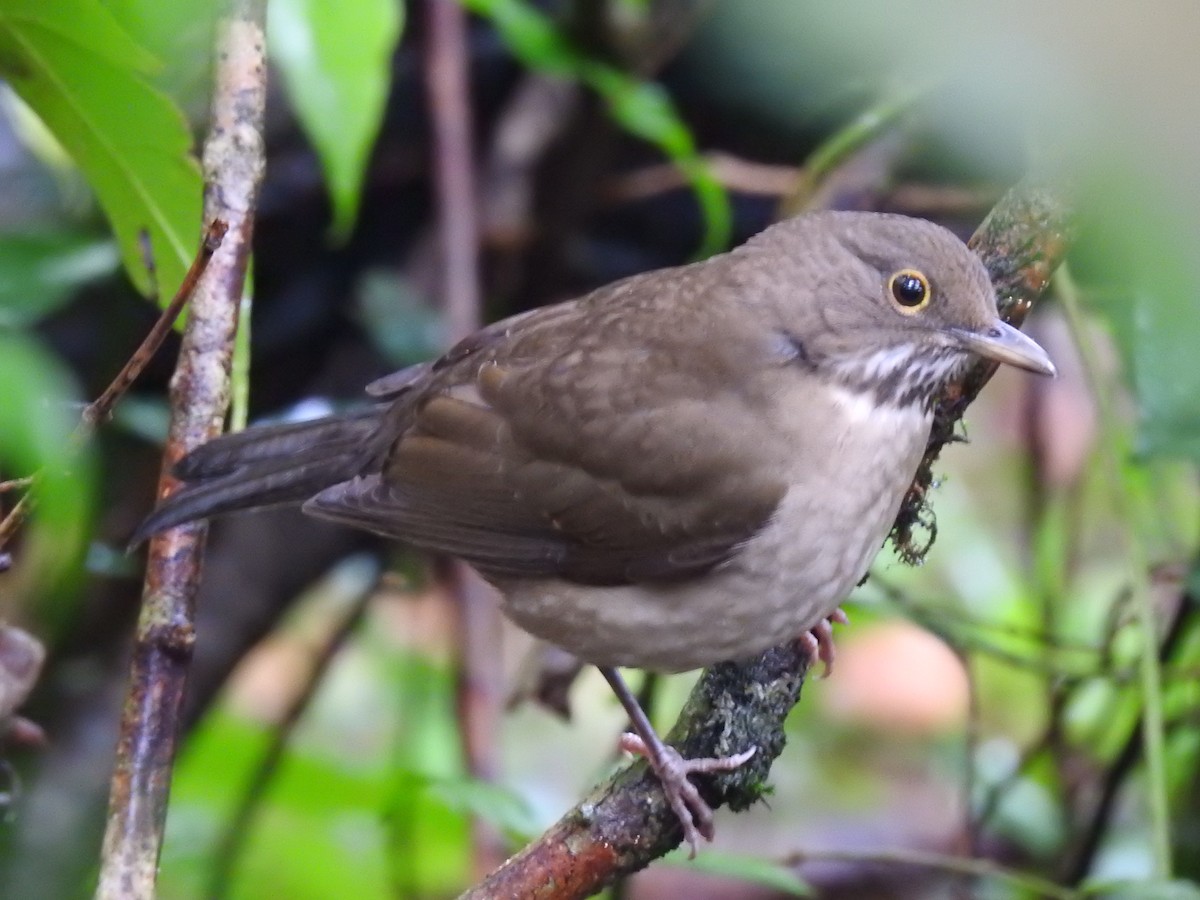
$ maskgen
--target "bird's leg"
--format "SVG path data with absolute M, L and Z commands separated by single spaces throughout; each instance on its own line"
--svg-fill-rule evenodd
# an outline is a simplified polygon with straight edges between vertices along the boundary
M 831 674 L 836 654 L 832 627 L 833 623 L 848 624 L 849 620 L 843 611 L 839 607 L 829 616 L 821 621 L 809 631 L 801 635 L 798 639 L 808 652 L 813 662 L 819 661 L 825 666 L 821 677 L 827 677 Z
M 623 734 L 621 741 L 622 749 L 645 758 L 658 777 L 668 801 L 683 829 L 684 837 L 690 848 L 690 857 L 694 858 L 700 837 L 713 840 L 713 811 L 687 777 L 692 773 L 710 773 L 737 769 L 754 755 L 756 748 L 752 747 L 741 753 L 725 757 L 686 759 L 674 748 L 664 743 L 657 734 L 635 696 L 615 668 L 600 666 L 600 671 L 608 682 L 630 718 L 634 733 Z

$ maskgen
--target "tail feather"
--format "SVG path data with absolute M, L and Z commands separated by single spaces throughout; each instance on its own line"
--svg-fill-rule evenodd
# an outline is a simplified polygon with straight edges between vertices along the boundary
M 179 461 L 173 469 L 173 474 L 182 480 L 191 481 L 229 473 L 257 461 L 281 461 L 302 453 L 329 451 L 329 455 L 350 447 L 362 447 L 364 441 L 376 430 L 385 407 L 380 405 L 349 413 L 307 421 L 255 427 L 221 437 L 201 446 Z
M 371 436 L 376 433 L 387 406 L 379 405 L 359 412 L 306 422 L 254 428 L 215 439 L 191 453 L 175 465 L 173 473 L 186 483 L 141 523 L 130 540 L 130 547 L 137 546 L 153 534 L 184 523 L 236 511 L 302 503 L 324 489 L 361 473 L 372 455 Z

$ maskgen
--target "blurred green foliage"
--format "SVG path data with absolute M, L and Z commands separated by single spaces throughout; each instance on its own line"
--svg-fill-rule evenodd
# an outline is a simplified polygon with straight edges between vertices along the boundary
M 703 214 L 706 231 L 697 255 L 702 258 L 727 248 L 731 231 L 731 212 L 728 195 L 698 153 L 692 131 L 661 86 L 638 78 L 578 50 L 547 16 L 525 0 L 462 0 L 467 8 L 489 19 L 515 55 L 529 67 L 552 75 L 574 79 L 588 86 L 604 99 L 613 118 L 626 131 L 656 146 L 679 167 L 691 185 Z
M 0 237 L 0 328 L 26 327 L 65 304 L 81 285 L 114 271 L 118 263 L 115 246 L 110 241 L 100 240 L 88 235 L 60 232 L 40 235 L 17 234 Z
M 1086 185 L 1088 240 L 1082 247 L 1079 276 L 1088 289 L 1084 297 L 1106 320 L 1135 392 L 1140 426 L 1134 448 L 1141 454 L 1185 457 L 1200 461 L 1200 367 L 1197 363 L 1200 333 L 1197 299 L 1200 295 L 1200 265 L 1194 252 L 1192 210 L 1185 215 L 1154 179 L 1133 179 L 1128 167 L 1121 167 L 1113 160 L 1095 162 Z
M 78 586 L 90 531 L 95 492 L 94 465 L 89 451 L 69 438 L 78 420 L 78 392 L 61 365 L 32 341 L 0 329 L 0 455 L 0 469 L 6 477 L 37 475 L 30 495 L 34 507 L 19 554 L 14 593 L 5 597 L 8 616 L 21 607 L 51 633 L 69 619 L 72 590 Z
M 1141 453 L 1123 461 L 1117 487 L 1135 499 L 1138 522 L 1126 521 L 1112 509 L 1112 476 L 1088 450 L 1070 484 L 1051 484 L 1011 439 L 1017 425 L 988 423 L 991 388 L 969 418 L 977 447 L 947 452 L 948 481 L 936 491 L 939 540 L 926 568 L 910 571 L 882 558 L 845 642 L 894 616 L 913 621 L 954 648 L 973 673 L 978 720 L 971 750 L 973 811 L 989 810 L 988 831 L 1051 868 L 1079 824 L 1068 817 L 1081 772 L 1094 777 L 1120 753 L 1147 704 L 1135 674 L 1138 654 L 1125 544 L 1131 530 L 1153 563 L 1191 561 L 1200 527 L 1195 469 L 1163 458 L 1200 456 L 1200 273 L 1195 260 L 1196 208 L 1178 196 L 1157 135 L 1130 128 L 1137 147 L 1103 146 L 1083 111 L 1103 104 L 1083 90 L 1065 48 L 1039 49 L 1030 15 L 1024 40 L 1003 16 L 972 24 L 971 13 L 948 3 L 842 4 L 764 0 L 756 5 L 719 4 L 678 66 L 724 104 L 799 132 L 838 136 L 856 114 L 930 84 L 929 95 L 905 114 L 908 166 L 947 178 L 1004 180 L 1034 159 L 1081 182 L 1081 225 L 1072 263 L 1086 308 L 1113 338 L 1122 366 L 1103 365 L 1101 390 L 1116 397 L 1131 387 L 1132 413 L 1098 438 Z M 366 627 L 338 662 L 275 774 L 233 873 L 234 897 L 441 896 L 465 886 L 471 856 L 469 815 L 479 816 L 519 843 L 573 798 L 606 756 L 616 724 L 602 721 L 586 738 L 601 759 L 580 762 L 571 785 L 551 787 L 540 734 L 528 734 L 505 784 L 481 785 L 462 772 L 450 667 L 420 651 L 382 645 Z M 140 290 L 149 287 L 135 235 L 149 227 L 166 296 L 191 257 L 199 219 L 200 185 L 181 108 L 202 112 L 215 4 L 145 0 L 0 0 L 0 72 L 54 133 L 91 184 L 118 237 L 121 258 Z M 60 366 L 25 330 L 62 305 L 80 284 L 113 271 L 114 245 L 73 232 L 0 237 L 0 460 L 4 477 L 39 472 L 35 511 L 11 583 L 50 629 L 71 613 L 60 591 L 80 578 L 96 489 L 91 460 L 68 440 L 79 396 Z M 792 744 L 774 774 L 773 810 L 746 826 L 751 849 L 823 838 L 827 822 L 912 822 L 897 785 L 956 789 L 964 775 L 961 724 L 907 736 L 839 718 L 815 682 L 790 723 Z M 357 0 L 349 6 L 310 0 L 274 0 L 271 45 L 298 116 L 323 164 L 339 237 L 351 230 L 389 84 L 389 60 L 407 8 L 384 0 Z M 657 147 L 685 172 L 704 212 L 706 254 L 729 241 L 730 201 L 699 156 L 694 132 L 662 87 L 581 52 L 535 5 L 517 0 L 467 0 L 529 68 L 582 83 L 599 94 L 620 127 Z M 211 885 L 220 838 L 274 726 L 227 701 L 190 738 L 177 769 L 161 886 L 165 898 L 203 897 Z M 1195 723 L 1200 642 L 1193 630 L 1164 673 L 1165 763 L 1181 843 L 1197 823 L 1191 800 L 1200 749 Z M 1154 870 L 1145 846 L 1148 814 L 1135 779 L 1120 801 L 1120 824 L 1101 847 L 1090 897 L 1195 898 L 1193 883 L 1138 880 Z M 431 352 L 437 325 L 415 299 L 395 305 L 396 279 L 374 275 L 359 284 L 361 322 L 387 354 L 406 361 Z M 695 867 L 801 894 L 805 885 L 791 873 L 734 851 L 703 855 Z M 162 433 L 162 406 L 149 401 L 118 410 L 118 418 L 148 436 Z M 584 721 L 612 712 L 583 689 Z M 672 679 L 661 694 L 677 702 L 688 680 Z M 1124 122 L 1115 106 L 1099 117 Z
M 500 824 L 529 823 L 517 799 L 497 788 L 482 789 L 463 776 L 454 724 L 451 671 L 424 658 L 368 641 L 343 656 L 323 684 L 311 714 L 311 725 L 297 732 L 259 810 L 248 842 L 236 861 L 232 897 L 287 896 L 299 900 L 341 896 L 438 896 L 463 888 L 469 857 L 468 813 L 485 813 Z M 271 728 L 218 709 L 191 738 L 176 770 L 161 889 L 164 898 L 207 897 L 221 836 L 249 775 L 260 760 Z M 371 689 L 360 690 L 366 675 Z
M 391 80 L 391 58 L 403 25 L 404 6 L 394 0 L 351 0 L 334 4 L 323 0 L 273 0 L 268 19 L 269 53 L 278 64 L 297 116 L 321 158 L 333 205 L 332 233 L 345 240 L 356 218 L 366 166 L 379 126 Z

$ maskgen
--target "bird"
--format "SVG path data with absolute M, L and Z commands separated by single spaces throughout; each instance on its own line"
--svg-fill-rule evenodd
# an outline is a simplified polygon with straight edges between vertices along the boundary
M 862 579 L 885 540 L 926 448 L 936 401 L 948 384 L 980 357 L 1050 376 L 1055 367 L 1039 344 L 999 318 L 993 286 L 982 263 L 954 234 L 931 221 L 875 212 L 820 211 L 777 222 L 732 250 L 706 260 L 629 277 L 572 300 L 522 313 L 483 327 L 438 358 L 383 377 L 365 388 L 371 402 L 359 410 L 312 421 L 256 427 L 217 438 L 184 457 L 173 470 L 182 485 L 142 523 L 132 542 L 173 526 L 241 510 L 297 503 L 307 513 L 465 560 L 498 590 L 503 610 L 519 627 L 599 667 L 629 715 L 633 730 L 621 745 L 646 756 L 694 854 L 700 838 L 713 839 L 713 814 L 689 776 L 740 767 L 756 749 L 714 759 L 686 760 L 657 735 L 617 669 L 681 672 L 755 655 L 790 639 L 804 640 L 826 657 L 840 604 Z

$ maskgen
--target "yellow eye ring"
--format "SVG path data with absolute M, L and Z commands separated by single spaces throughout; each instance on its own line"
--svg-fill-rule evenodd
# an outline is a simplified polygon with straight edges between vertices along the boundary
M 931 290 L 928 279 L 919 271 L 912 269 L 902 269 L 891 276 L 889 283 L 889 293 L 899 312 L 909 315 L 918 312 L 928 305 L 931 298 Z

